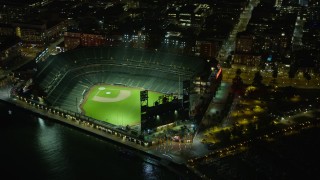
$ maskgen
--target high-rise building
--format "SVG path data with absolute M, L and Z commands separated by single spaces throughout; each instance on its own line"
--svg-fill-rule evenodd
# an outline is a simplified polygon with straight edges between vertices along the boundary
M 252 53 L 254 42 L 254 35 L 252 34 L 239 33 L 238 35 L 237 33 L 236 44 L 235 51 L 241 53 Z
M 97 34 L 89 34 L 78 32 L 65 32 L 64 35 L 64 44 L 66 49 L 68 50 L 73 49 L 79 46 L 85 46 L 83 47 L 94 46 L 99 46 L 105 44 L 106 40 L 106 38 L 101 35 Z
M 62 36 L 63 32 L 67 30 L 66 29 L 68 25 L 68 20 L 61 20 L 63 21 L 49 23 L 49 22 L 45 23 L 35 22 L 37 21 L 31 22 L 12 23 L 12 26 L 15 30 L 16 36 L 20 37 L 23 42 L 28 43 L 42 44 L 51 42 L 58 38 Z
M 308 6 L 308 1 L 310 0 L 299 0 L 299 4 L 302 6 Z
M 309 6 L 320 6 L 320 1 L 318 0 L 309 0 L 308 5 Z

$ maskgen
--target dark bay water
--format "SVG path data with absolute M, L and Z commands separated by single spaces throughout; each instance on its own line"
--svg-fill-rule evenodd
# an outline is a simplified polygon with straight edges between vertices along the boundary
M 0 102 L 0 179 L 163 179 L 167 180 L 174 179 L 180 179 L 177 175 L 163 167 L 148 162 L 149 157 L 142 158 L 138 157 L 131 151 L 127 151 L 126 149 L 108 141 L 86 133 L 77 129 L 53 121 L 40 118 L 25 111 Z M 8 109 L 12 110 L 12 115 L 9 115 Z

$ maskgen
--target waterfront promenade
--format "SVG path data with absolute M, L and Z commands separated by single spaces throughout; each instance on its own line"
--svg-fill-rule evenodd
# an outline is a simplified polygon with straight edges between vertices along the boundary
M 162 143 L 149 146 L 143 146 L 134 142 L 128 141 L 126 138 L 112 134 L 106 132 L 97 127 L 92 124 L 85 122 L 71 120 L 60 114 L 52 112 L 28 103 L 22 100 L 14 98 L 10 98 L 10 86 L 0 88 L 0 99 L 4 101 L 37 114 L 37 115 L 63 123 L 67 124 L 98 136 L 112 141 L 120 145 L 133 150 L 141 152 L 136 154 L 143 156 L 146 155 L 151 157 L 156 160 L 152 163 L 163 166 L 174 172 L 187 179 L 196 179 L 202 174 L 195 175 L 186 165 L 189 159 L 197 158 L 198 157 L 202 157 L 210 153 L 206 145 L 201 142 L 202 136 L 202 132 L 198 132 L 193 139 L 193 143 L 185 143 L 175 142 L 168 140 Z M 216 111 L 221 111 L 222 106 L 221 104 L 225 103 L 228 93 L 227 93 L 230 87 L 230 83 L 222 83 L 222 84 L 218 91 L 216 96 L 209 106 L 207 113 L 208 114 L 212 113 L 213 108 Z M 205 118 L 202 123 L 202 124 L 206 125 L 208 122 Z
M 67 124 L 85 131 L 116 143 L 121 146 L 124 146 L 124 152 L 126 147 L 127 148 L 141 153 L 135 153 L 135 154 L 142 157 L 146 155 L 151 157 L 155 161 L 149 162 L 157 165 L 163 166 L 167 168 L 182 177 L 188 179 L 194 179 L 198 177 L 190 171 L 185 165 L 185 162 L 191 157 L 185 156 L 177 156 L 170 157 L 165 153 L 152 149 L 161 145 L 150 146 L 152 147 L 144 146 L 140 145 L 134 142 L 129 141 L 125 138 L 113 135 L 110 134 L 97 128 L 91 124 L 87 123 L 82 123 L 78 121 L 73 121 L 64 117 L 59 114 L 53 113 L 46 110 L 38 108 L 37 106 L 33 106 L 23 101 L 13 98 L 9 98 L 10 90 L 10 86 L 0 88 L 0 99 L 3 101 L 24 109 L 28 110 L 33 113 L 37 114 L 37 116 L 43 117 L 63 123 Z M 14 109 L 8 113 L 15 114 Z

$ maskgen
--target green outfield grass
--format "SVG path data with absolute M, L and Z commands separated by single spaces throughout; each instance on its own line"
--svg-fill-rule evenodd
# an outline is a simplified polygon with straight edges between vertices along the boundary
M 99 120 L 105 121 L 112 124 L 117 125 L 124 125 L 122 126 L 140 124 L 141 120 L 140 113 L 140 89 L 136 88 L 131 88 L 122 86 L 106 85 L 96 85 L 91 88 L 86 95 L 83 104 L 80 106 L 85 115 Z M 149 106 L 153 105 L 156 100 L 163 94 L 149 91 Z

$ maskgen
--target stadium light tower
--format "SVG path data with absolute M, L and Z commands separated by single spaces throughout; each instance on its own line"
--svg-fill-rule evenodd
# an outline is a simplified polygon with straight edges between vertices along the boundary
M 141 114 L 141 132 L 144 128 L 144 126 L 147 120 L 147 116 L 148 100 L 148 90 L 143 90 L 145 91 L 140 91 L 140 98 Z
M 179 82 L 178 86 L 179 84 L 178 95 L 179 99 L 181 96 L 181 91 L 180 93 L 181 89 L 180 91 L 181 87 L 181 83 L 180 85 L 181 82 L 180 75 L 179 73 L 179 80 L 178 84 Z
M 79 113 L 78 110 L 78 109 L 77 96 L 76 98 L 75 96 L 75 104 L 76 112 Z

